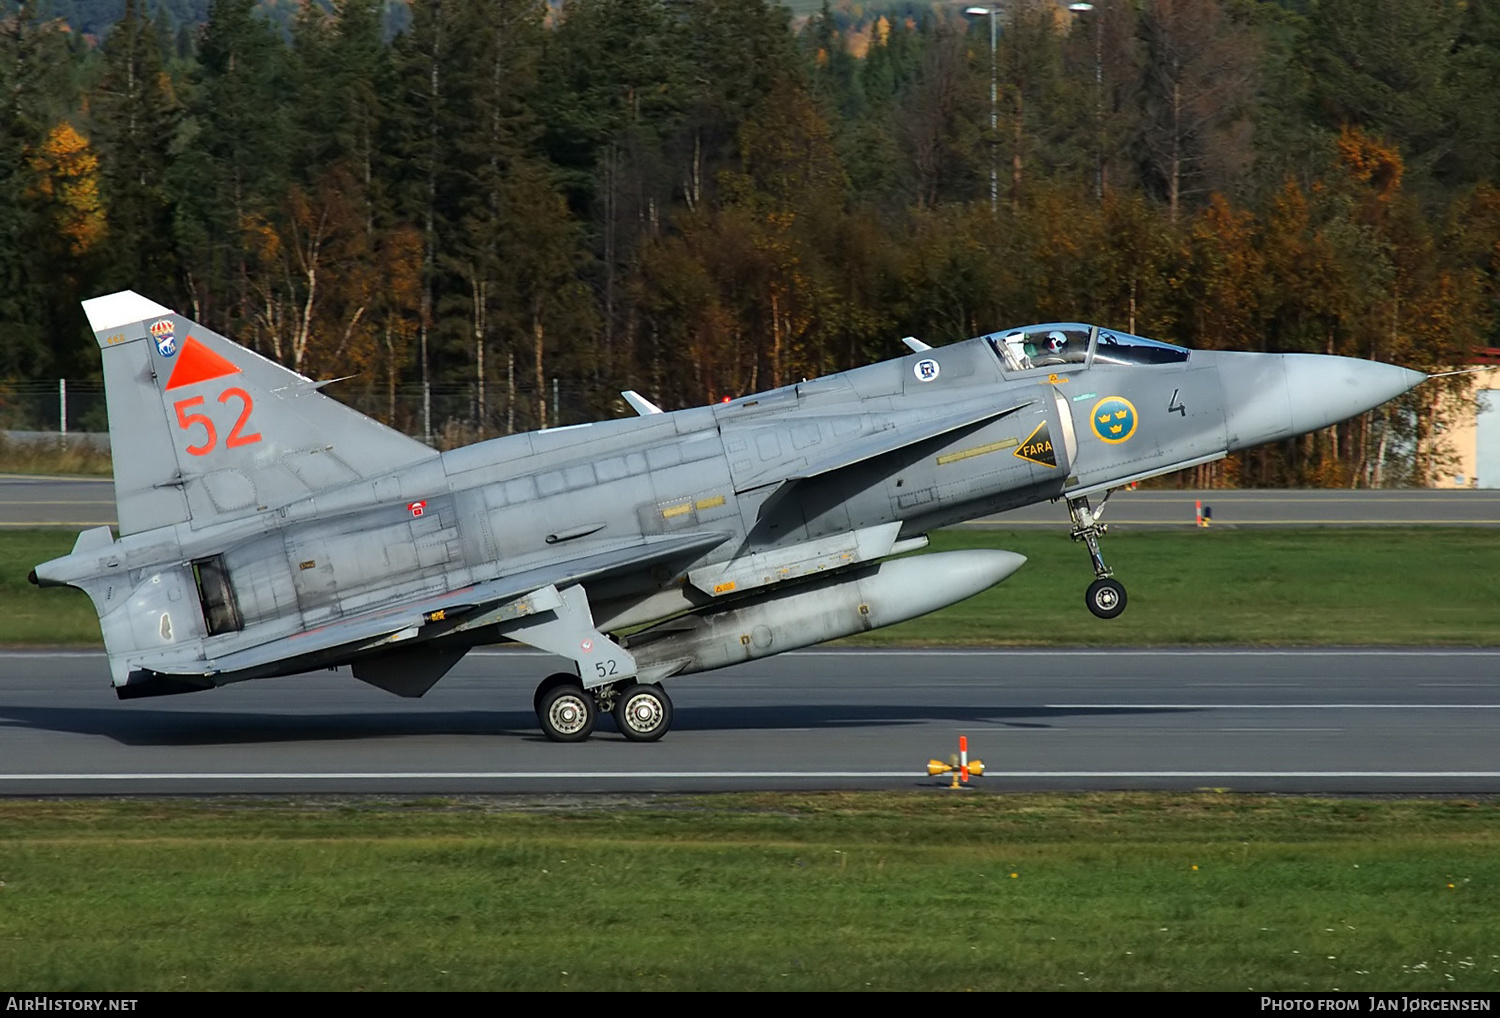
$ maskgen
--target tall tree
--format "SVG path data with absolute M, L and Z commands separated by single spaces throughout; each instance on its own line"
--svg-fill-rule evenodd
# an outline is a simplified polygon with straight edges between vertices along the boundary
M 166 182 L 172 164 L 180 109 L 163 64 L 157 26 L 147 17 L 140 0 L 126 0 L 123 18 L 115 24 L 103 44 L 104 72 L 92 102 L 93 138 L 101 156 L 108 227 L 106 278 L 111 289 L 132 288 L 164 300 L 177 298 L 177 264 L 173 233 L 174 204 Z
M 251 233 L 263 229 L 286 188 L 288 142 L 286 105 L 279 99 L 285 90 L 285 46 L 274 29 L 255 13 L 255 0 L 215 0 L 200 43 L 198 72 L 187 106 L 186 147 L 171 172 L 172 187 L 180 197 L 179 235 L 189 296 L 198 319 L 235 334 L 250 345 L 263 345 L 268 339 L 253 323 L 254 291 L 249 254 L 254 245 Z
M 420 279 L 416 332 L 422 398 L 421 433 L 430 444 L 434 437 L 432 394 L 432 344 L 439 293 L 438 260 L 441 233 L 448 221 L 439 198 L 447 192 L 439 184 L 447 165 L 447 139 L 459 126 L 449 106 L 448 56 L 459 35 L 456 6 L 448 0 L 420 0 L 412 4 L 412 24 L 394 43 L 398 99 L 387 111 L 385 134 L 389 157 L 387 169 L 397 215 L 414 224 L 421 238 Z
M 1500 3 L 1495 0 L 1470 0 L 1461 6 L 1459 30 L 1453 53 L 1456 130 L 1463 143 L 1455 147 L 1448 167 L 1452 184 L 1467 184 L 1500 179 L 1500 109 L 1493 103 L 1482 100 L 1500 79 Z
M 1459 32 L 1458 6 L 1450 0 L 1324 0 L 1312 9 L 1307 37 L 1307 63 L 1310 69 L 1312 111 L 1327 127 L 1357 126 L 1397 144 L 1422 188 L 1429 179 L 1446 180 L 1456 172 L 1455 162 L 1470 140 L 1457 131 L 1461 109 L 1475 100 L 1456 88 L 1455 42 Z M 1481 85 L 1487 91 L 1493 82 Z
M 892 131 L 903 155 L 908 200 L 922 207 L 973 197 L 985 192 L 980 182 L 991 172 L 997 172 L 998 139 L 988 131 L 989 108 L 983 105 L 988 94 L 989 46 L 985 41 L 982 58 L 971 37 L 960 34 L 956 26 L 937 23 L 922 44 L 920 65 L 909 88 L 896 101 Z M 984 66 L 985 75 L 976 74 L 975 66 Z
M 47 207 L 59 181 L 48 181 L 45 176 L 57 167 L 57 159 L 43 155 L 42 149 L 73 100 L 69 75 L 72 65 L 61 23 L 38 23 L 37 2 L 21 0 L 0 21 L 0 335 L 0 375 L 32 377 L 75 371 L 87 361 L 82 318 L 76 304 L 81 278 L 87 267 L 77 259 L 93 250 L 93 244 L 60 243 L 51 229 L 60 210 Z
M 300 371 L 315 370 L 332 374 L 359 374 L 371 368 L 377 356 L 375 336 L 381 327 L 375 162 L 379 108 L 389 60 L 380 38 L 379 8 L 368 0 L 342 0 L 329 12 L 311 4 L 301 10 L 293 27 L 294 49 L 288 57 L 287 80 L 296 99 L 287 133 L 294 152 L 283 192 L 263 215 L 256 217 L 257 262 L 252 273 L 255 316 L 274 356 Z
M 545 253 L 525 248 L 516 212 L 529 205 L 540 216 L 548 205 L 544 172 L 535 168 L 532 147 L 537 131 L 529 103 L 535 85 L 541 38 L 542 6 L 532 0 L 486 0 L 469 8 L 474 21 L 464 24 L 463 39 L 450 73 L 452 96 L 471 127 L 455 140 L 456 215 L 453 235 L 444 255 L 447 269 L 462 283 L 451 292 L 455 307 L 467 298 L 467 329 L 474 384 L 474 417 L 480 428 L 493 428 L 490 377 L 496 372 L 489 353 L 500 351 L 505 371 L 505 431 L 516 427 L 517 384 L 516 357 L 543 326 L 534 310 L 540 298 L 521 278 L 525 268 L 545 260 Z M 513 189 L 531 189 L 525 201 L 513 201 Z
M 1173 222 L 1177 221 L 1189 192 L 1227 188 L 1251 162 L 1249 104 L 1255 92 L 1256 46 L 1251 30 L 1228 16 L 1220 0 L 1147 0 L 1142 9 L 1140 25 L 1145 62 L 1141 94 L 1144 110 L 1141 157 L 1146 181 L 1166 204 Z
M 539 94 L 546 152 L 556 166 L 573 210 L 590 227 L 596 271 L 593 282 L 598 294 L 603 331 L 598 368 L 608 378 L 623 364 L 619 337 L 631 315 L 621 299 L 622 280 L 642 239 L 656 231 L 672 210 L 676 193 L 692 205 L 703 187 L 690 168 L 674 165 L 671 141 L 681 128 L 688 94 L 683 19 L 665 0 L 572 0 L 564 6 L 561 21 L 548 40 Z

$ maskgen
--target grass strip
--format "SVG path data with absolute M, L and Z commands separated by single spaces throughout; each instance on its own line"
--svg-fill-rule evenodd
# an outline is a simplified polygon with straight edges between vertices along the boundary
M 1094 618 L 1083 605 L 1083 591 L 1092 578 L 1086 551 L 1062 533 L 951 530 L 933 533 L 931 550 L 999 547 L 1028 555 L 1028 563 L 1003 584 L 933 615 L 864 635 L 855 642 L 877 645 L 1078 645 L 1159 646 L 1182 645 L 1494 645 L 1500 642 L 1500 617 L 1492 608 L 1500 599 L 1500 575 L 1492 566 L 1500 557 L 1500 528 L 1321 528 L 1265 531 L 1187 528 L 1181 531 L 1132 531 L 1109 534 L 1104 543 L 1106 559 L 1127 588 L 1129 603 L 1124 615 L 1107 623 Z
M 1500 570 L 1500 530 L 1469 528 L 1373 528 L 1365 529 L 1136 531 L 1111 534 L 1106 543 L 1107 558 L 1129 590 L 1129 607 L 1119 619 L 1104 623 L 1086 612 L 1081 594 L 1091 578 L 1086 553 L 1062 532 L 944 531 L 933 534 L 932 551 L 1001 547 L 1028 555 L 1028 564 L 1003 584 L 941 612 L 850 640 L 853 645 L 1085 646 L 1256 645 L 1500 645 Z M 87 598 L 74 590 L 39 590 L 25 582 L 25 573 L 36 563 L 68 553 L 74 535 L 50 531 L 0 532 L 0 560 L 10 564 L 0 575 L 0 645 L 99 645 L 98 624 Z
M 1497 990 L 1500 978 L 1500 805 L 1475 801 L 1338 801 L 1201 794 L 999 795 L 923 792 L 508 800 L 104 801 L 0 802 L 0 985 L 19 990 L 681 989 L 954 990 Z
M 0 432 L 0 473 L 14 473 L 32 475 L 74 475 L 98 477 L 112 477 L 112 463 L 110 453 L 80 436 L 57 436 L 51 439 L 36 437 L 25 439 L 10 437 Z

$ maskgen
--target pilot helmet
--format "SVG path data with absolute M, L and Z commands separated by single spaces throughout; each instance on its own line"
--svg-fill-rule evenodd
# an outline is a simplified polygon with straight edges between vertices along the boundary
M 1048 333 L 1046 345 L 1049 352 L 1056 353 L 1062 353 L 1068 342 L 1068 338 L 1064 333 L 1058 330 L 1054 330 Z

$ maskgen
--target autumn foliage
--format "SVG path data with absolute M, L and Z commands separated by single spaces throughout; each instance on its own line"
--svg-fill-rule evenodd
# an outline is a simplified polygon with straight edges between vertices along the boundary
M 906 334 L 937 344 L 1032 320 L 1086 320 L 1195 347 L 1340 353 L 1427 368 L 1456 365 L 1500 341 L 1500 112 L 1466 100 L 1500 68 L 1500 22 L 1489 3 L 1246 3 L 1239 0 L 1104 0 L 1080 16 L 1046 0 L 1015 0 L 996 26 L 942 9 L 911 13 L 839 5 L 800 20 L 760 0 L 567 0 L 415 0 L 398 13 L 373 0 L 259 9 L 253 0 L 215 0 L 205 26 L 172 26 L 131 0 L 120 22 L 95 28 L 38 20 L 29 1 L 0 30 L 0 147 L 0 374 L 88 376 L 97 357 L 75 306 L 80 297 L 132 286 L 312 376 L 355 376 L 333 392 L 415 435 L 452 440 L 621 413 L 618 390 L 632 387 L 671 408 L 789 383 L 896 354 Z M 1396 408 L 1195 474 L 1195 483 L 1386 485 L 1419 477 L 1439 448 L 1437 397 L 1425 388 Z
M 35 176 L 34 190 L 30 196 L 45 205 L 50 227 L 66 242 L 68 253 L 79 258 L 96 247 L 105 235 L 105 215 L 99 187 L 99 161 L 85 138 L 66 120 L 51 128 L 28 161 Z

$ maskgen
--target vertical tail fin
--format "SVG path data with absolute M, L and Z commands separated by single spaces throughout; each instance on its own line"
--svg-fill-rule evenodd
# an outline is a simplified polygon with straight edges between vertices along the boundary
M 124 291 L 82 302 L 102 351 L 120 533 L 124 535 L 184 522 L 198 527 L 286 505 L 310 494 L 388 472 L 438 455 L 435 451 L 321 394 L 315 383 L 134 292 Z

